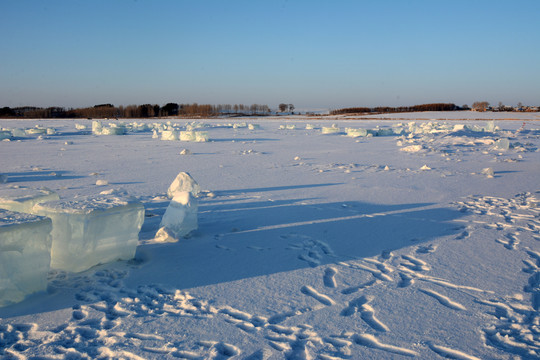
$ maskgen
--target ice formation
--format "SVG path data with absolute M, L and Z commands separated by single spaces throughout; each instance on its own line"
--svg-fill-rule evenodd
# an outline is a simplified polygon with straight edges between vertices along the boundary
M 25 187 L 9 187 L 0 189 L 0 209 L 4 209 L 14 211 L 26 213 L 33 213 L 33 206 L 41 202 L 59 200 L 59 196 L 53 191 L 46 188 L 36 189 Z
M 367 136 L 368 133 L 366 129 L 362 129 L 358 128 L 359 129 L 353 128 L 346 128 L 345 131 L 347 136 L 352 137 L 363 137 Z
M 183 141 L 200 142 L 206 142 L 209 140 L 208 136 L 208 132 L 204 131 L 181 131 L 179 135 L 179 140 Z
M 9 139 L 10 139 L 12 135 L 11 131 L 0 131 L 0 140 Z
M 44 217 L 0 209 L 0 307 L 21 301 L 28 295 L 36 292 L 45 290 L 47 286 L 47 276 L 50 264 L 51 238 L 50 234 L 52 227 L 51 220 Z
M 335 134 L 340 132 L 340 129 L 334 124 L 330 127 L 322 127 L 322 134 Z
M 185 191 L 176 193 L 168 206 L 160 224 L 160 228 L 156 235 L 156 240 L 163 242 L 171 242 L 175 241 L 181 237 L 188 235 L 192 231 L 198 229 L 198 221 L 197 217 L 198 207 L 198 202 L 191 192 Z
M 83 197 L 72 200 L 61 200 L 38 204 L 34 208 L 35 213 L 51 218 L 53 223 L 52 238 L 51 267 L 67 271 L 80 272 L 98 264 L 119 260 L 126 260 L 134 257 L 138 241 L 138 235 L 144 220 L 144 207 L 140 202 L 133 198 L 125 196 L 105 195 L 94 197 Z
M 193 179 L 189 173 L 185 172 L 180 172 L 173 181 L 169 187 L 167 193 L 168 197 L 171 199 L 183 192 L 190 192 L 193 196 L 197 196 L 200 191 L 200 187 L 197 182 Z
M 160 228 L 157 233 L 155 239 L 156 241 L 167 242 L 177 241 L 179 238 L 187 235 L 192 231 L 197 229 L 198 225 L 197 215 L 198 211 L 198 203 L 197 196 L 200 191 L 200 187 L 194 179 L 186 172 L 180 172 L 170 186 L 167 193 L 168 197 L 172 199 L 168 206 L 160 224 Z
M 161 140 L 170 141 L 174 141 L 179 140 L 179 132 L 180 131 L 172 129 L 174 130 L 164 130 L 161 134 Z

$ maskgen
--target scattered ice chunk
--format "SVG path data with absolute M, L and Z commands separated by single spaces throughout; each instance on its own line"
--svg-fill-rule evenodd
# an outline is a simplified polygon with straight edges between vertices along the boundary
M 109 195 L 101 195 L 94 197 L 83 197 L 72 200 L 61 200 L 38 204 L 34 208 L 34 213 L 51 218 L 53 226 L 52 235 L 51 267 L 67 271 L 78 272 L 83 271 L 97 264 L 120 260 L 133 259 L 138 242 L 138 235 L 144 220 L 144 206 L 133 197 Z
M 424 149 L 422 145 L 409 145 L 411 146 L 407 146 L 400 149 L 400 151 L 408 152 L 415 153 L 413 152 L 418 152 Z
M 179 136 L 180 132 L 177 130 L 172 129 L 174 130 L 164 130 L 161 134 L 161 140 L 170 141 L 174 141 L 179 140 L 180 137 Z
M 431 170 L 431 168 L 426 165 L 424 165 L 419 169 L 421 170 L 425 170 L 423 171 L 427 170 Z
M 295 156 L 294 159 L 295 161 L 299 161 L 302 159 L 298 156 Z
M 92 122 L 92 133 L 95 135 L 101 135 L 102 129 L 103 127 L 101 121 L 97 120 L 96 120 Z
M 121 124 L 109 124 L 112 126 L 108 127 L 103 127 L 101 131 L 101 135 L 124 135 L 126 132 L 126 127 Z
M 190 155 L 192 154 L 190 150 L 188 149 L 183 149 L 180 151 L 180 155 Z
M 502 139 L 497 140 L 494 145 L 495 149 L 502 150 L 509 150 L 510 146 L 510 142 L 509 139 L 505 138 L 500 138 Z
M 196 140 L 196 136 L 194 131 L 181 131 L 180 134 L 179 139 L 182 141 L 194 141 Z
M 33 128 L 27 129 L 25 130 L 26 134 L 31 135 L 40 135 L 48 133 L 46 128 L 41 128 L 35 127 L 37 128 Z
M 182 237 L 186 236 L 192 231 L 198 229 L 198 221 L 197 217 L 198 207 L 198 201 L 191 192 L 184 191 L 182 192 L 177 192 L 169 204 L 163 217 L 160 224 L 160 228 L 157 233 L 155 240 L 163 242 L 173 242 Z
M 26 213 L 33 213 L 33 206 L 41 202 L 58 200 L 59 196 L 53 191 L 46 188 L 37 189 L 25 187 L 10 187 L 0 189 L 0 209 L 4 209 L 14 211 Z
M 172 199 L 180 193 L 185 192 L 190 192 L 193 196 L 197 196 L 200 191 L 200 187 L 197 182 L 193 179 L 189 173 L 185 172 L 180 172 L 176 177 L 169 187 L 167 192 L 168 198 Z
M 313 130 L 315 128 L 314 125 L 310 124 L 306 124 L 305 129 L 308 130 Z
M 21 213 L 0 209 L 0 307 L 22 301 L 27 295 L 37 292 L 46 290 L 47 284 L 47 276 L 49 271 L 51 255 L 51 238 L 50 233 L 52 229 L 51 219 L 45 217 Z
M 390 169 L 388 165 L 387 164 L 384 168 L 384 171 L 389 171 Z
M 492 119 L 492 121 L 488 121 L 484 129 L 487 132 L 494 132 L 495 130 L 495 123 Z
M 258 124 L 248 124 L 248 128 L 249 130 L 253 130 L 260 129 L 260 125 Z
M 13 136 L 12 135 L 11 131 L 0 131 L 0 140 L 9 139 Z
M 75 124 L 75 128 L 78 130 L 86 130 L 87 128 L 87 126 L 83 124 Z
M 334 123 L 331 127 L 322 127 L 322 134 L 335 134 L 340 132 L 339 126 L 338 128 Z
M 109 184 L 107 180 L 99 179 L 96 181 L 96 185 L 99 186 L 105 186 Z
M 489 168 L 486 168 L 482 169 L 481 174 L 485 175 L 489 178 L 493 178 L 494 177 L 494 173 L 493 169 L 488 167 Z
M 355 138 L 356 137 L 363 137 L 367 136 L 368 133 L 366 129 L 362 129 L 358 128 L 359 129 L 353 128 L 346 128 L 345 131 L 347 136 Z
M 204 131 L 199 131 L 195 132 L 195 141 L 198 142 L 207 142 L 209 141 L 208 132 Z

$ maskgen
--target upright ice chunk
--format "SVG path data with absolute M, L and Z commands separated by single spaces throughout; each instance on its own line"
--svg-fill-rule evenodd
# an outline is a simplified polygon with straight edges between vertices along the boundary
M 98 120 L 94 120 L 92 123 L 92 133 L 95 135 L 101 135 L 103 127 L 102 122 Z
M 4 209 L 14 211 L 26 213 L 33 213 L 33 206 L 41 202 L 59 200 L 59 196 L 53 191 L 46 188 L 36 189 L 25 187 L 21 187 L 13 188 L 9 187 L 0 189 L 0 209 Z
M 156 235 L 156 240 L 164 242 L 165 241 L 175 241 L 181 237 L 188 235 L 192 231 L 198 229 L 198 221 L 197 217 L 198 207 L 198 202 L 191 192 L 184 191 L 176 193 L 168 206 L 160 224 L 160 228 Z
M 200 191 L 200 187 L 197 182 L 193 179 L 189 173 L 185 172 L 180 172 L 176 177 L 169 187 L 167 193 L 168 197 L 171 199 L 183 192 L 190 192 L 193 196 L 197 196 Z
M 200 187 L 194 179 L 186 172 L 180 172 L 169 187 L 168 192 L 168 197 L 172 199 L 162 219 L 159 230 L 156 235 L 155 240 L 163 242 L 169 242 L 176 241 L 181 237 L 188 235 L 192 231 L 198 228 L 197 214 L 198 212 L 198 200 L 196 196 L 200 193 Z
M 0 307 L 21 301 L 29 294 L 45 290 L 47 286 L 47 275 L 50 267 L 51 237 L 52 224 L 50 219 L 39 216 L 0 209 Z
M 53 223 L 52 238 L 51 267 L 63 270 L 77 272 L 83 271 L 97 264 L 120 260 L 126 260 L 134 257 L 138 241 L 138 235 L 144 220 L 144 207 L 140 202 L 133 198 L 125 196 L 107 195 L 100 195 L 93 198 L 89 197 L 77 198 L 73 200 L 60 200 L 39 204 L 34 207 L 34 212 L 51 218 Z

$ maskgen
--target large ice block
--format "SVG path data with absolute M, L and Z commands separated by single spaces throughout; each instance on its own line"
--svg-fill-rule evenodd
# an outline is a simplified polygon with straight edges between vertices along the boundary
M 100 195 L 95 197 L 83 197 L 72 200 L 61 200 L 38 204 L 33 208 L 37 214 L 50 217 L 53 223 L 52 238 L 51 267 L 57 269 L 75 272 L 83 271 L 97 264 L 120 260 L 125 260 L 133 258 L 138 244 L 138 235 L 144 220 L 144 207 L 140 202 L 128 196 Z
M 21 301 L 28 295 L 37 292 L 46 290 L 47 284 L 47 275 L 50 267 L 51 237 L 52 224 L 50 218 L 0 209 L 0 307 Z
M 37 189 L 25 187 L 7 187 L 5 188 L 0 188 L 0 209 L 4 209 L 14 211 L 26 213 L 33 213 L 33 206 L 41 202 L 58 200 L 59 196 L 53 191 L 46 188 Z

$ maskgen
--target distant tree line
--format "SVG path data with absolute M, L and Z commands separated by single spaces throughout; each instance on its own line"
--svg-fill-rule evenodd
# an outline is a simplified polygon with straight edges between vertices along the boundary
M 166 105 L 160 106 L 155 104 L 151 104 L 120 106 L 117 107 L 111 104 L 100 104 L 92 107 L 80 108 L 73 108 L 53 107 L 43 108 L 30 106 L 13 108 L 7 107 L 0 108 L 0 117 L 9 118 L 146 118 L 175 116 L 180 117 L 208 117 L 217 116 L 225 114 L 233 116 L 257 115 L 258 116 L 270 114 L 271 110 L 267 105 L 257 104 L 248 105 L 240 104 L 225 104 L 213 105 L 192 103 L 194 104 L 187 104 L 167 103 Z
M 432 111 L 450 111 L 461 110 L 461 108 L 451 103 L 434 103 L 432 104 L 426 104 L 410 106 L 402 107 L 357 107 L 337 109 L 330 112 L 331 115 L 336 115 L 358 113 L 392 113 L 409 112 Z

